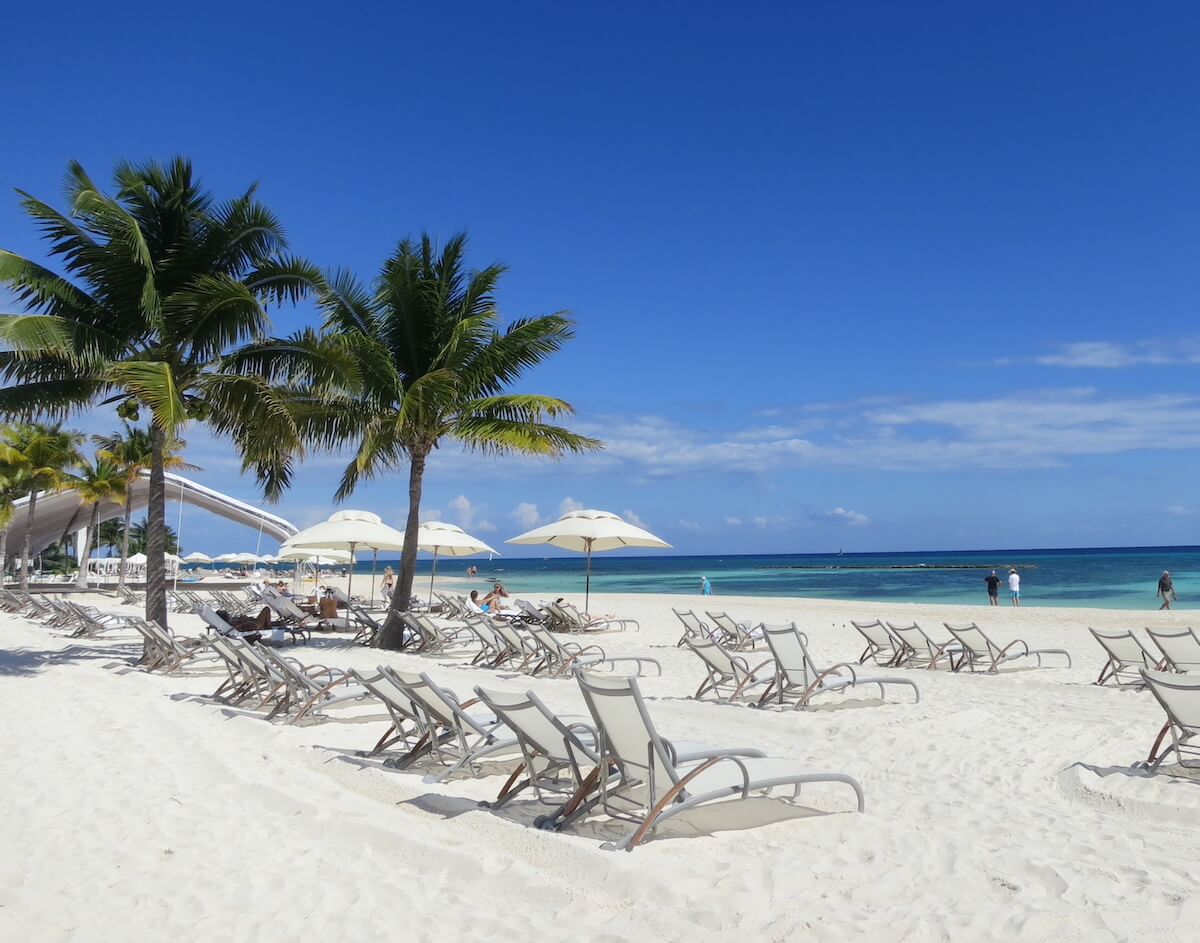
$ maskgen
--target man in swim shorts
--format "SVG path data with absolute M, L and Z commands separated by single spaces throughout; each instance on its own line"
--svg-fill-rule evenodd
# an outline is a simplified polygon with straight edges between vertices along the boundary
M 1001 580 L 997 575 L 994 569 L 989 576 L 985 578 L 990 606 L 998 606 L 998 592 Z
M 1020 577 L 1015 568 L 1010 568 L 1008 579 L 1012 607 L 1020 607 Z

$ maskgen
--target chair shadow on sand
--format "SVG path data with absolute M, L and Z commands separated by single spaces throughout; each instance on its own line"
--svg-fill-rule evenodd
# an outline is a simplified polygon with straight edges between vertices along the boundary
M 833 815 L 840 813 L 775 798 L 755 796 L 744 800 L 732 800 L 701 806 L 678 815 L 658 827 L 654 837 L 661 839 L 699 838 L 725 832 L 754 830 L 767 825 Z M 528 799 L 514 799 L 498 809 L 484 806 L 477 800 L 440 793 L 428 792 L 396 803 L 447 819 L 455 818 L 470 812 L 484 812 L 523 827 L 537 829 L 536 821 L 562 803 L 560 798 L 545 802 L 537 800 L 530 791 Z M 619 841 L 635 827 L 629 822 L 613 819 L 600 812 L 574 824 L 564 833 L 602 843 Z M 494 778 L 497 786 L 511 773 L 517 760 L 501 761 L 485 761 L 480 762 L 481 778 Z M 362 768 L 387 768 L 381 757 L 359 757 L 342 754 L 329 759 L 343 761 Z M 399 772 L 415 777 L 425 774 L 424 783 L 443 768 L 434 761 L 426 761 Z M 448 781 L 468 781 L 476 778 L 463 771 Z

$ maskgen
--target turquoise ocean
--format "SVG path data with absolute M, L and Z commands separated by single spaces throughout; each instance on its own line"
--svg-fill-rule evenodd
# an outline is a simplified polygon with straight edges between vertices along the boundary
M 716 595 L 778 596 L 931 603 L 986 603 L 985 578 L 993 567 L 1003 578 L 1011 565 L 1019 570 L 1025 605 L 1082 606 L 1121 609 L 1156 609 L 1156 582 L 1164 569 L 1172 572 L 1178 599 L 1173 608 L 1200 608 L 1200 547 L 1138 547 L 1132 548 L 991 550 L 942 552 L 683 556 L 622 551 L 594 555 L 592 567 L 592 592 L 698 594 L 701 575 L 709 577 Z M 471 584 L 483 588 L 488 581 L 501 580 L 511 592 L 539 597 L 583 593 L 585 557 L 553 551 L 554 555 L 534 558 L 486 557 L 439 559 L 438 575 L 465 578 L 467 566 L 477 566 L 480 574 Z M 426 592 L 431 562 L 423 553 L 417 569 L 426 581 L 420 592 Z M 372 561 L 360 559 L 354 573 L 370 573 Z M 397 561 L 379 559 L 378 572 Z M 1001 602 L 1008 602 L 1007 582 L 1001 588 Z

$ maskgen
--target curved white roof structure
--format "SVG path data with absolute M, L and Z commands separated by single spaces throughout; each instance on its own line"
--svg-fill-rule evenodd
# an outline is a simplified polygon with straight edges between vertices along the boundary
M 281 542 L 298 532 L 298 528 L 283 518 L 175 474 L 166 473 L 166 495 L 168 502 L 182 500 L 189 506 L 201 508 L 233 522 L 242 524 Z M 31 553 L 37 553 L 53 543 L 90 525 L 92 508 L 82 504 L 74 490 L 69 489 L 61 492 L 39 494 L 37 504 L 31 546 Z M 10 552 L 20 553 L 26 530 L 28 497 L 17 500 L 8 540 Z M 134 484 L 131 494 L 133 511 L 137 512 L 147 507 L 149 471 L 143 471 L 140 480 Z M 125 507 L 104 501 L 99 508 L 99 522 L 123 517 Z

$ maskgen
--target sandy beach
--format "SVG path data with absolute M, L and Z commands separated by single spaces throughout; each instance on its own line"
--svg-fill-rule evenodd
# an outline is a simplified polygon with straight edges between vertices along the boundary
M 597 940 L 1191 940 L 1200 914 L 1200 783 L 1136 771 L 1164 717 L 1148 693 L 1093 686 L 1104 657 L 1086 629 L 1189 625 L 1189 613 L 848 603 L 828 601 L 627 595 L 593 597 L 591 611 L 637 618 L 642 630 L 595 637 L 610 654 L 645 654 L 661 660 L 664 674 L 641 682 L 662 734 L 722 746 L 755 746 L 813 768 L 849 772 L 866 790 L 866 812 L 857 815 L 843 791 L 815 788 L 796 806 L 764 799 L 687 814 L 633 853 L 604 851 L 600 845 L 626 829 L 600 819 L 558 835 L 530 827 L 541 808 L 532 798 L 495 813 L 477 806 L 496 793 L 516 760 L 487 763 L 484 776 L 431 784 L 421 770 L 397 771 L 357 754 L 370 748 L 387 725 L 383 712 L 366 701 L 311 724 L 287 725 L 206 699 L 222 679 L 215 670 L 194 668 L 166 677 L 128 667 L 141 642 L 130 632 L 82 641 L 11 615 L 0 616 L 0 747 L 5 757 L 0 866 L 0 938 L 50 941 L 107 940 L 133 932 L 141 939 L 268 940 L 401 934 L 402 939 L 512 939 L 534 930 Z M 674 647 L 680 631 L 670 607 L 702 609 L 704 603 L 745 620 L 800 623 L 820 664 L 856 658 L 863 646 L 848 620 L 976 621 L 1000 642 L 1021 636 L 1033 647 L 1065 647 L 1075 660 L 1072 669 L 1005 670 L 999 677 L 871 668 L 918 681 L 921 703 L 826 698 L 828 706 L 807 711 L 757 710 L 690 699 L 704 674 L 695 656 Z M 422 670 L 463 696 L 475 683 L 536 692 L 556 712 L 584 714 L 576 683 L 464 667 L 462 658 L 432 658 L 351 647 L 344 636 L 319 636 L 287 652 L 306 662 L 369 669 L 381 662 Z M 177 633 L 199 634 L 197 617 L 173 616 Z M 134 612 L 95 595 L 88 601 L 112 611 Z

